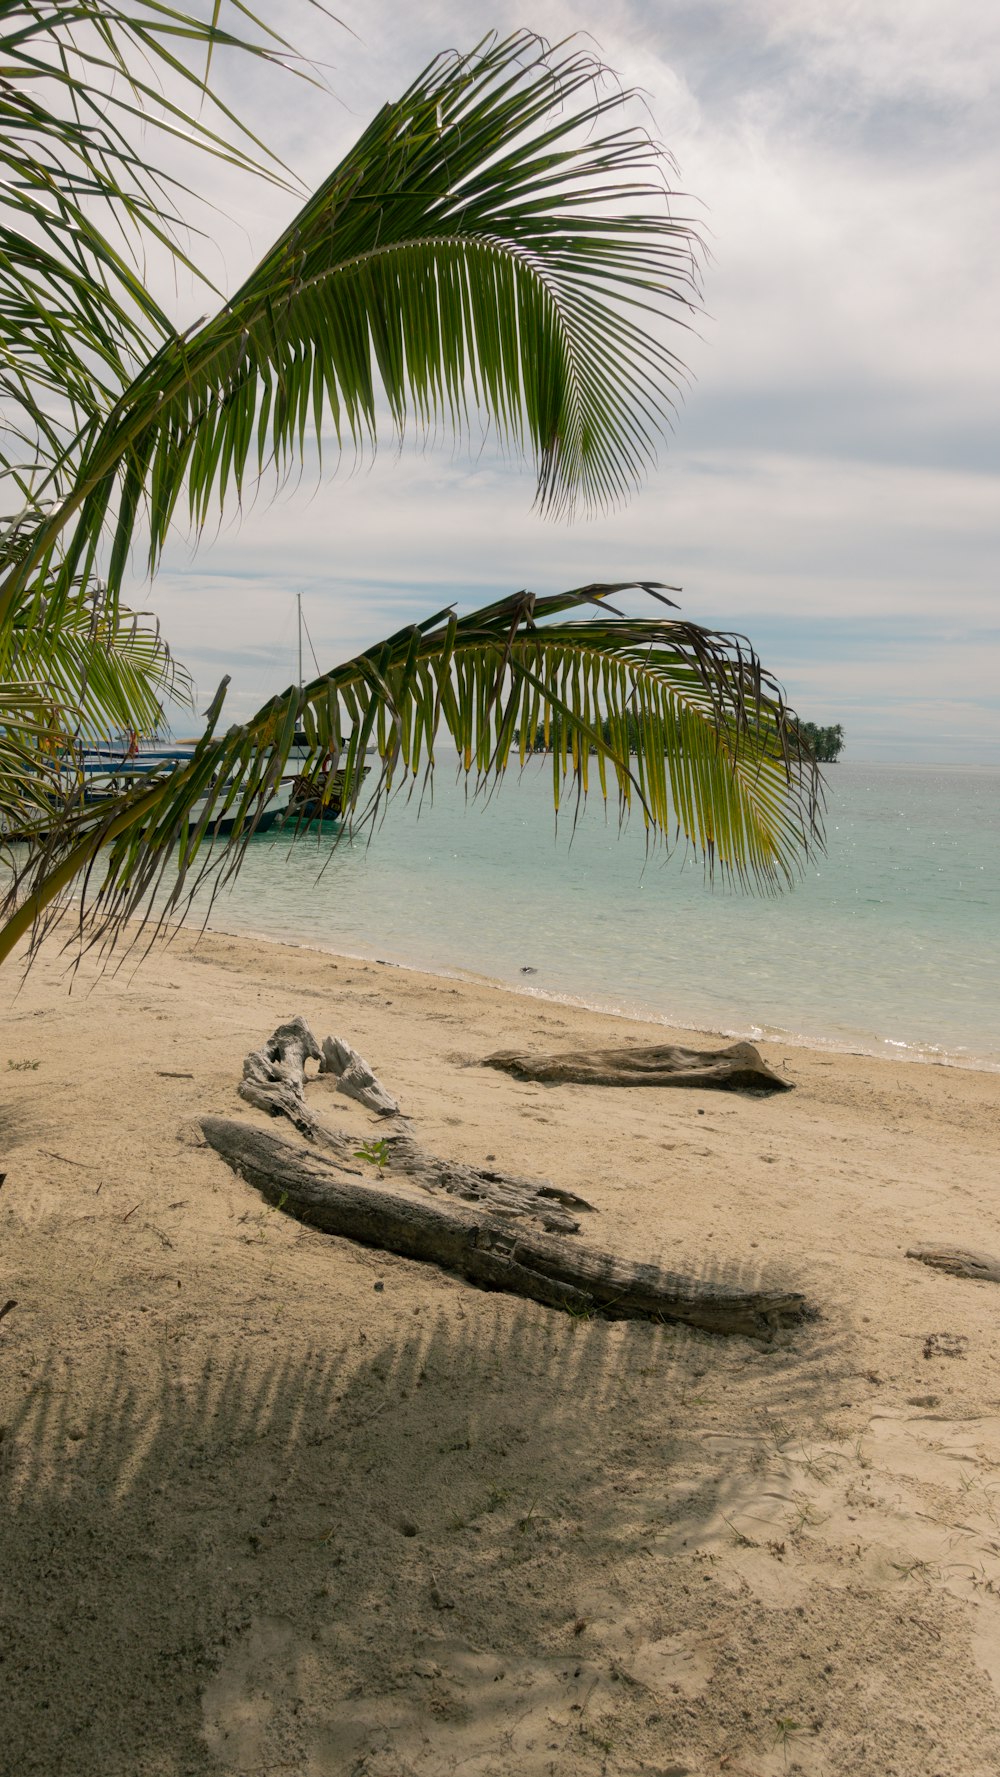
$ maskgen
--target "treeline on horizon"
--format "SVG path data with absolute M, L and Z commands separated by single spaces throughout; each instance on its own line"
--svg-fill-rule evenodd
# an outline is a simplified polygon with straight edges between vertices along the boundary
M 846 743 L 842 724 L 819 726 L 811 722 L 801 722 L 799 732 L 819 763 L 835 763 Z M 553 718 L 549 725 L 548 739 L 546 739 L 544 723 L 539 723 L 533 739 L 528 742 L 525 751 L 530 754 L 559 750 L 561 741 L 561 725 L 558 718 Z M 629 753 L 637 753 L 639 742 L 639 718 L 630 712 L 625 719 Z M 609 720 L 606 716 L 600 723 L 602 738 L 610 744 L 612 739 Z M 515 743 L 520 746 L 521 734 L 519 728 L 515 733 Z

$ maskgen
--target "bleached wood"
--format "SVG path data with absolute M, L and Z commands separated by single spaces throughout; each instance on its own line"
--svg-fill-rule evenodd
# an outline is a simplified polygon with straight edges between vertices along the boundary
M 337 1090 L 358 1101 L 368 1109 L 381 1116 L 393 1116 L 399 1113 L 398 1103 L 385 1089 L 363 1057 L 341 1038 L 329 1036 L 323 1040 L 320 1072 L 335 1077 Z
M 575 1084 L 623 1087 L 712 1088 L 760 1095 L 792 1089 L 792 1082 L 780 1078 L 768 1068 L 753 1045 L 743 1042 L 715 1051 L 698 1051 L 667 1045 L 540 1053 L 525 1051 L 502 1051 L 484 1058 L 481 1065 L 505 1071 L 517 1079 L 550 1084 Z
M 327 1037 L 321 1049 L 304 1019 L 296 1018 L 279 1027 L 262 1047 L 246 1056 L 238 1092 L 245 1101 L 270 1115 L 286 1117 L 307 1140 L 332 1155 L 351 1173 L 360 1174 L 358 1140 L 333 1128 L 313 1111 L 305 1099 L 305 1062 L 331 1053 L 339 1057 L 357 1080 L 371 1079 L 383 1103 L 392 1103 L 363 1058 L 347 1044 Z M 497 1217 L 532 1218 L 551 1232 L 575 1233 L 580 1221 L 569 1211 L 590 1211 L 592 1206 L 572 1192 L 558 1188 L 545 1179 L 534 1180 L 444 1159 L 424 1149 L 401 1120 L 377 1139 L 375 1146 L 383 1152 L 382 1171 L 409 1179 L 428 1192 L 444 1192 L 470 1202 L 485 1203 Z M 372 1110 L 380 1100 L 362 1097 Z
M 207 1117 L 200 1124 L 207 1141 L 230 1166 L 276 1206 L 323 1231 L 440 1266 L 486 1288 L 500 1289 L 575 1313 L 683 1322 L 711 1331 L 769 1339 L 778 1328 L 801 1321 L 808 1312 L 803 1297 L 795 1292 L 734 1288 L 713 1279 L 685 1278 L 652 1265 L 632 1263 L 580 1243 L 511 1227 L 488 1213 L 474 1214 L 451 1199 L 446 1206 L 416 1191 L 359 1183 L 328 1155 L 289 1143 L 245 1121 Z
M 960 1248 L 937 1245 L 921 1245 L 907 1250 L 906 1256 L 916 1259 L 929 1266 L 963 1278 L 1000 1283 L 1000 1259 L 983 1253 Z

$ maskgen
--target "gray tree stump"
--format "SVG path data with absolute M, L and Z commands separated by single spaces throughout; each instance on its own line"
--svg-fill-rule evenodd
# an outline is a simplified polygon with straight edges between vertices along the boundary
M 770 1339 L 778 1328 L 802 1321 L 808 1315 L 804 1297 L 792 1291 L 738 1289 L 712 1280 L 685 1278 L 652 1265 L 627 1262 L 592 1247 L 509 1226 L 492 1214 L 475 1215 L 459 1204 L 431 1202 L 417 1192 L 360 1183 L 326 1153 L 289 1143 L 247 1122 L 207 1116 L 200 1124 L 207 1141 L 234 1170 L 276 1206 L 319 1230 L 439 1266 L 485 1288 L 505 1291 L 578 1314 L 682 1322 L 714 1332 Z

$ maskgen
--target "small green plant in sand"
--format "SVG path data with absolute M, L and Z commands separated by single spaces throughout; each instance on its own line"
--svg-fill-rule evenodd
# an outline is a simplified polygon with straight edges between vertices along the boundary
M 751 1537 L 740 1529 L 729 1517 L 724 1516 L 723 1520 L 729 1528 L 738 1547 L 756 1548 L 760 1545 Z
M 988 1574 L 984 1564 L 981 1559 L 978 1567 L 970 1566 L 968 1570 L 970 1582 L 975 1590 L 982 1590 L 996 1597 L 1000 1587 L 996 1578 Z
M 789 1745 L 801 1731 L 801 1725 L 790 1716 L 778 1716 L 775 1722 L 775 1746 L 781 1746 L 785 1763 L 787 1766 Z
M 527 1534 L 532 1528 L 534 1517 L 538 1503 L 537 1496 L 532 1502 L 528 1509 L 527 1513 L 517 1521 L 517 1529 L 520 1534 Z
M 793 1429 L 779 1419 L 765 1414 L 761 1420 L 761 1427 L 764 1435 L 772 1441 L 776 1452 L 781 1453 L 793 1439 L 795 1434 Z
M 390 1153 L 389 1143 L 386 1138 L 366 1140 L 354 1153 L 354 1157 L 377 1166 L 381 1175 L 388 1164 Z
M 994 1526 L 1000 1525 L 1000 1515 L 998 1515 L 996 1491 L 977 1476 L 960 1476 L 958 1483 L 963 1499 L 970 1509 L 988 1518 Z
M 24 1059 L 8 1059 L 7 1064 L 8 1069 L 14 1071 L 34 1071 L 38 1069 L 40 1065 L 40 1060 Z
M 836 1462 L 836 1453 L 813 1453 L 801 1446 L 801 1455 L 792 1459 L 797 1462 L 811 1478 L 824 1485 L 830 1478 L 832 1465 Z
M 814 1528 L 826 1522 L 827 1514 L 818 1511 L 807 1495 L 796 1491 L 792 1496 L 793 1511 L 788 1524 L 788 1533 L 795 1535 L 806 1527 Z
M 939 1577 L 937 1570 L 932 1567 L 930 1562 L 922 1558 L 900 1561 L 890 1560 L 889 1566 L 901 1575 L 902 1580 L 907 1580 L 914 1576 L 924 1580 L 926 1584 L 930 1583 L 931 1578 Z

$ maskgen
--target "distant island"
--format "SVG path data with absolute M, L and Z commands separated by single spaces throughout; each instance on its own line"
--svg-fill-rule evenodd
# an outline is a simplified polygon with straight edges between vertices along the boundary
M 810 722 L 802 722 L 799 731 L 809 744 L 817 760 L 822 763 L 836 762 L 845 745 L 844 732 L 841 724 L 822 727 Z
M 799 723 L 799 732 L 821 764 L 836 762 L 845 744 L 844 730 L 840 723 L 823 727 L 811 722 Z M 528 744 L 526 751 L 532 754 L 549 752 L 559 747 L 559 722 L 555 720 L 550 723 L 548 740 L 542 723 L 538 725 L 532 742 Z M 638 728 L 637 718 L 630 713 L 625 720 L 630 754 L 637 750 Z M 605 717 L 600 724 L 603 740 L 611 742 L 610 725 Z M 520 729 L 515 731 L 515 742 L 520 743 Z

